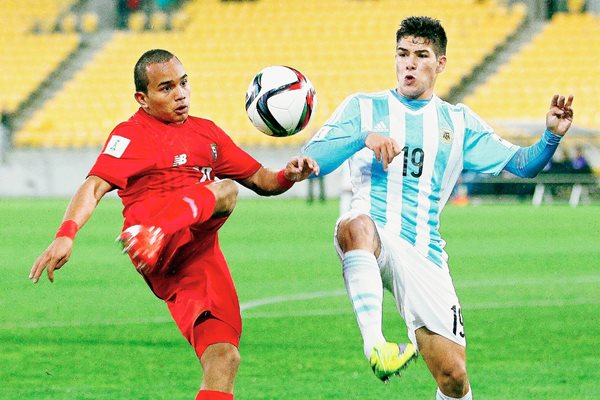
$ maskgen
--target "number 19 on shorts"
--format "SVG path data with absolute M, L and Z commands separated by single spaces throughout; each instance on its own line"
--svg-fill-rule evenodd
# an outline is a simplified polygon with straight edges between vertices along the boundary
M 462 339 L 465 337 L 463 320 L 462 313 L 460 306 L 454 305 L 450 308 L 453 313 L 453 324 L 452 331 L 455 336 L 459 335 Z

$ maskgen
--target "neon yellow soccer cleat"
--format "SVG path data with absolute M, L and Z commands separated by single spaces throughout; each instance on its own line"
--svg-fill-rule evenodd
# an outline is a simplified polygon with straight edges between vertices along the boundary
M 375 376 L 384 382 L 386 382 L 394 375 L 400 375 L 401 371 L 407 367 L 409 361 L 416 360 L 417 356 L 415 347 L 410 343 L 406 345 L 386 342 L 374 346 L 370 356 L 370 364 Z

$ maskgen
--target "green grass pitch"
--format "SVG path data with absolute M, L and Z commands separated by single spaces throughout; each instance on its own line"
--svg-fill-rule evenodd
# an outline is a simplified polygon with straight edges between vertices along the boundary
M 77 238 L 71 261 L 56 275 L 56 283 L 50 284 L 45 277 L 36 287 L 26 278 L 33 261 L 49 243 L 60 221 L 68 200 L 0 200 L 1 231 L 0 266 L 0 399 L 194 399 L 202 375 L 196 356 L 171 321 L 164 304 L 154 297 L 113 241 L 121 226 L 120 202 L 106 198 Z M 442 217 L 442 232 L 448 243 L 451 270 L 462 304 L 468 342 L 468 369 L 476 399 L 600 399 L 600 207 L 587 206 L 574 209 L 560 205 L 539 207 L 501 204 L 461 208 L 449 206 Z M 362 355 L 360 335 L 344 287 L 340 269 L 332 245 L 332 229 L 337 216 L 337 202 L 307 205 L 303 200 L 243 199 L 219 236 L 243 305 L 244 332 L 240 348 L 242 359 L 235 390 L 236 399 L 434 399 L 435 384 L 421 359 L 401 377 L 384 386 L 374 377 Z M 405 328 L 388 294 L 384 306 L 384 331 L 390 340 L 406 340 Z

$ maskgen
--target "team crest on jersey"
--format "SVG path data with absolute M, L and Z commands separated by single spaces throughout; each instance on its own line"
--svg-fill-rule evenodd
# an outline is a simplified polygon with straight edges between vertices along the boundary
M 187 162 L 187 154 L 184 153 L 184 154 L 177 155 L 174 157 L 173 166 L 174 167 L 175 167 L 186 164 Z
M 452 143 L 452 131 L 448 128 L 443 128 L 441 131 L 441 139 L 443 143 L 450 144 Z
M 211 144 L 210 145 L 212 153 L 213 161 L 216 161 L 218 156 L 217 149 L 217 145 L 213 143 Z

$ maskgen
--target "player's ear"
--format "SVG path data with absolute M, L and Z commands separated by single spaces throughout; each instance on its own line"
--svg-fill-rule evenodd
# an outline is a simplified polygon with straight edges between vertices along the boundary
M 446 62 L 447 60 L 445 55 L 441 55 L 437 60 L 436 73 L 441 73 L 445 68 Z
M 142 92 L 138 91 L 139 92 L 135 92 L 134 97 L 135 99 L 142 108 L 147 108 L 146 94 Z

